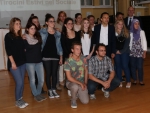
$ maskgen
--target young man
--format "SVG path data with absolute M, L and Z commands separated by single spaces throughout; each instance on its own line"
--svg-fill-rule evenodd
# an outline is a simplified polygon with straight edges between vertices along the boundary
M 84 63 L 84 57 L 81 56 L 81 43 L 77 42 L 74 42 L 72 45 L 71 49 L 72 51 L 72 56 L 66 60 L 64 66 L 64 70 L 66 74 L 67 79 L 66 83 L 66 87 L 71 91 L 71 107 L 73 108 L 77 108 L 77 104 L 76 102 L 77 96 L 83 104 L 87 104 L 89 101 L 88 93 L 86 85 L 87 85 L 88 73 L 87 68 L 87 64 Z
M 114 68 L 112 62 L 110 58 L 106 56 L 106 48 L 104 44 L 97 44 L 95 48 L 96 49 L 96 53 L 97 55 L 93 57 L 89 60 L 88 70 L 89 75 L 88 86 L 88 92 L 90 96 L 90 99 L 96 99 L 95 94 L 94 94 L 97 87 L 97 85 L 99 85 L 100 84 L 102 88 L 103 93 L 104 91 L 104 95 L 107 99 L 109 96 L 109 92 L 113 90 L 119 86 L 120 85 L 120 81 L 116 78 L 114 78 L 115 72 L 114 73 Z
M 121 12 L 117 12 L 116 15 L 116 20 L 124 20 L 124 14 Z

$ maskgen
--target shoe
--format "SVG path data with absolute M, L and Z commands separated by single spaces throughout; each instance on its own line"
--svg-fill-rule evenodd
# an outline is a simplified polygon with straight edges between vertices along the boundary
M 54 98 L 54 96 L 52 90 L 49 90 L 48 92 L 49 98 Z
M 146 85 L 142 82 L 138 83 L 142 86 Z
M 39 97 L 43 99 L 41 100 L 46 100 L 47 98 L 40 94 Z
M 68 90 L 68 96 L 71 96 L 71 92 L 72 91 Z
M 122 76 L 122 82 L 125 82 L 125 80 Z
M 90 94 L 90 99 L 96 99 L 96 98 L 95 94 Z
M 33 97 L 35 98 L 34 99 L 38 102 L 40 102 L 44 100 L 38 95 Z
M 119 87 L 122 87 L 123 85 L 121 82 L 120 83 Z
M 64 86 L 64 82 L 63 81 L 59 83 L 61 86 Z
M 20 101 L 26 106 L 30 105 L 22 99 Z
M 136 85 L 138 83 L 135 81 L 131 84 Z
M 102 89 L 102 92 L 104 92 L 104 97 L 109 98 L 110 94 L 109 95 L 109 91 L 105 91 L 103 87 Z
M 20 108 L 25 108 L 26 106 L 21 100 L 17 100 L 19 101 L 16 101 L 16 106 Z
M 52 90 L 52 92 L 54 96 L 54 97 L 58 98 L 61 97 L 57 94 L 56 90 Z
M 73 108 L 77 108 L 77 104 L 75 100 L 71 100 L 71 107 Z
M 58 90 L 62 90 L 60 86 L 59 85 L 58 83 L 56 86 L 57 91 Z
M 128 82 L 126 86 L 126 88 L 130 88 L 131 86 L 131 82 Z

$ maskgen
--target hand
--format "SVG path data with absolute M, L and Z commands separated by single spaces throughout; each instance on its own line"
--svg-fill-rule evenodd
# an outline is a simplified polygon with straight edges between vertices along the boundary
M 26 35 L 24 33 L 22 36 L 22 39 L 26 40 Z
M 62 58 L 60 58 L 59 63 L 59 65 L 62 65 Z
M 83 60 L 84 64 L 87 64 L 87 59 L 85 57 Z
M 114 58 L 115 56 L 115 54 L 113 52 L 111 55 L 111 58 Z
M 104 89 L 106 89 L 110 87 L 110 83 L 108 81 L 105 81 L 105 83 L 104 81 L 102 85 L 104 86 Z
M 90 53 L 86 58 L 86 59 L 90 59 L 91 57 Z
M 86 89 L 86 85 L 82 83 L 80 85 L 83 91 L 84 90 Z
M 17 67 L 15 63 L 12 63 L 12 69 L 15 70 L 17 69 Z
M 119 50 L 115 53 L 117 54 L 121 54 Z
M 147 58 L 146 57 L 146 52 L 144 52 L 143 55 L 143 59 Z

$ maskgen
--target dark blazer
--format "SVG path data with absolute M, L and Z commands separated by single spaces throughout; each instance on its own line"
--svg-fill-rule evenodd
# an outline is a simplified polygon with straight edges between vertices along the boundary
M 143 26 L 141 18 L 136 16 L 133 16 L 133 19 L 138 19 L 139 20 L 141 29 L 143 30 Z M 126 27 L 129 31 L 128 21 L 128 17 L 127 16 L 124 20 L 124 22 L 126 26 Z
M 113 25 L 108 25 L 108 44 L 106 48 L 106 55 L 110 57 L 111 57 L 111 54 L 114 53 L 115 55 L 116 46 L 115 31 L 115 29 Z M 101 24 L 99 24 L 95 26 L 94 29 L 94 36 L 96 44 L 98 44 L 100 41 L 100 36 Z

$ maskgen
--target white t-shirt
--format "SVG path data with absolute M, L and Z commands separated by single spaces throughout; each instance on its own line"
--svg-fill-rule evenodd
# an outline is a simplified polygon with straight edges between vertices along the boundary
M 100 39 L 99 43 L 102 43 L 106 45 L 107 47 L 108 43 L 108 24 L 105 28 L 102 24 L 101 26 L 100 35 Z

